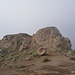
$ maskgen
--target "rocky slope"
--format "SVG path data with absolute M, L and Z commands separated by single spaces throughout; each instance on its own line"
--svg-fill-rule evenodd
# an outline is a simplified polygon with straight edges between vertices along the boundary
M 73 75 L 73 74 L 75 75 L 75 61 L 72 61 L 75 60 L 75 56 L 74 58 L 75 52 L 73 54 L 71 48 L 71 42 L 69 38 L 67 38 L 63 37 L 59 31 L 56 27 L 47 27 L 42 29 L 41 29 L 36 32 L 37 33 L 31 36 L 25 33 L 21 33 L 17 34 L 9 35 L 4 36 L 2 40 L 0 40 L 0 75 Z M 71 54 L 73 55 L 72 57 Z M 72 60 L 70 60 L 71 58 Z
M 3 49 L 10 51 L 9 52 L 13 51 L 17 51 L 32 50 L 37 50 L 41 47 L 42 48 L 46 48 L 47 50 L 47 52 L 55 52 L 57 50 L 71 50 L 71 42 L 69 38 L 67 38 L 63 37 L 59 30 L 55 27 L 48 27 L 41 29 L 36 32 L 37 33 L 32 36 L 29 35 L 25 33 L 21 33 L 17 34 L 9 35 L 4 36 L 2 40 L 0 40 L 0 48 Z

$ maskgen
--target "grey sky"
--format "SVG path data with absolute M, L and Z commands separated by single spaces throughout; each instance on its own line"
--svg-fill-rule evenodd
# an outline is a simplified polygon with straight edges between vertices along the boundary
M 75 26 L 75 0 L 0 0 L 0 38 L 1 38 L 5 35 L 7 34 L 20 33 L 22 32 L 30 34 L 34 34 L 38 29 L 48 26 L 55 26 L 59 29 L 63 36 L 68 37 L 71 39 L 72 43 L 73 46 L 71 47 L 75 49 L 74 44 L 75 46 L 75 34 L 74 36 L 75 32 L 75 28 L 74 30 Z

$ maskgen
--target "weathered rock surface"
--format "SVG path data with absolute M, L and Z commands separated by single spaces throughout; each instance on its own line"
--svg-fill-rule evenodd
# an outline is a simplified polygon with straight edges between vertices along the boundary
M 40 47 L 37 51 L 38 55 L 42 55 L 46 54 L 47 50 L 47 48 L 42 48 Z
M 1 40 L 0 47 L 6 49 L 10 51 L 13 51 L 18 50 L 16 51 L 27 50 L 29 48 L 31 40 L 31 36 L 27 34 L 23 33 L 19 33 L 19 34 L 8 35 L 4 36 L 5 37 Z
M 33 35 L 32 38 L 33 39 L 32 42 L 34 44 L 32 44 L 34 48 L 36 47 L 37 48 L 42 47 L 47 48 L 48 53 L 49 52 L 53 52 L 57 50 L 71 50 L 71 42 L 69 38 L 67 38 L 63 37 L 59 31 L 56 27 L 48 27 L 41 29 L 36 32 L 37 33 Z
M 46 48 L 48 52 L 53 52 L 57 50 L 71 50 L 71 42 L 69 38 L 67 38 L 63 37 L 59 31 L 56 27 L 48 27 L 41 29 L 36 32 L 37 33 L 32 36 L 28 35 L 29 34 L 22 33 L 10 35 L 3 36 L 5 37 L 0 41 L 0 48 L 2 48 L 6 49 L 10 51 L 14 51 L 17 50 L 15 51 L 29 50 L 33 50 L 31 49 L 37 50 L 42 47 L 42 48 Z

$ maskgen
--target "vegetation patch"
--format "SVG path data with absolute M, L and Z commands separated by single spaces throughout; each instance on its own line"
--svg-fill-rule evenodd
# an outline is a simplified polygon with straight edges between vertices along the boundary
M 36 50 L 34 50 L 28 53 L 30 54 L 27 55 L 31 55 L 34 59 L 35 57 L 39 58 L 41 56 L 37 54 Z
M 27 66 L 23 65 L 20 65 L 19 68 L 25 68 Z
M 68 57 L 72 60 L 75 60 L 75 50 L 72 50 L 71 53 L 72 54 Z
M 44 57 L 43 58 L 42 62 L 46 62 L 50 61 L 46 56 Z
M 5 64 L 5 67 L 10 68 L 12 68 L 12 65 L 10 64 Z
M 75 60 L 75 55 L 73 55 L 71 56 L 68 57 L 72 60 Z
M 63 50 L 59 49 L 54 52 L 56 53 L 67 53 L 69 51 L 67 50 Z

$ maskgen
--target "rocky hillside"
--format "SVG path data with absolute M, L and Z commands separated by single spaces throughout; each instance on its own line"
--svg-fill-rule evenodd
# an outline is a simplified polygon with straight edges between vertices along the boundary
M 47 27 L 39 30 L 33 35 L 32 36 L 25 33 L 21 33 L 17 34 L 9 35 L 4 36 L 2 40 L 0 40 L 0 75 L 73 75 L 73 74 L 75 75 L 75 61 L 72 60 L 75 60 L 75 52 L 72 52 L 71 47 L 71 42 L 69 38 L 67 38 L 63 37 L 59 30 L 55 27 Z
M 0 40 L 0 48 L 8 51 L 9 52 L 17 51 L 32 50 L 38 50 L 39 48 L 43 48 L 47 49 L 47 52 L 55 52 L 57 50 L 71 50 L 71 42 L 69 38 L 67 38 L 63 37 L 59 30 L 55 27 L 48 27 L 41 29 L 36 32 L 37 33 L 31 36 L 25 33 L 21 33 L 17 34 L 9 35 L 4 36 L 2 40 Z

